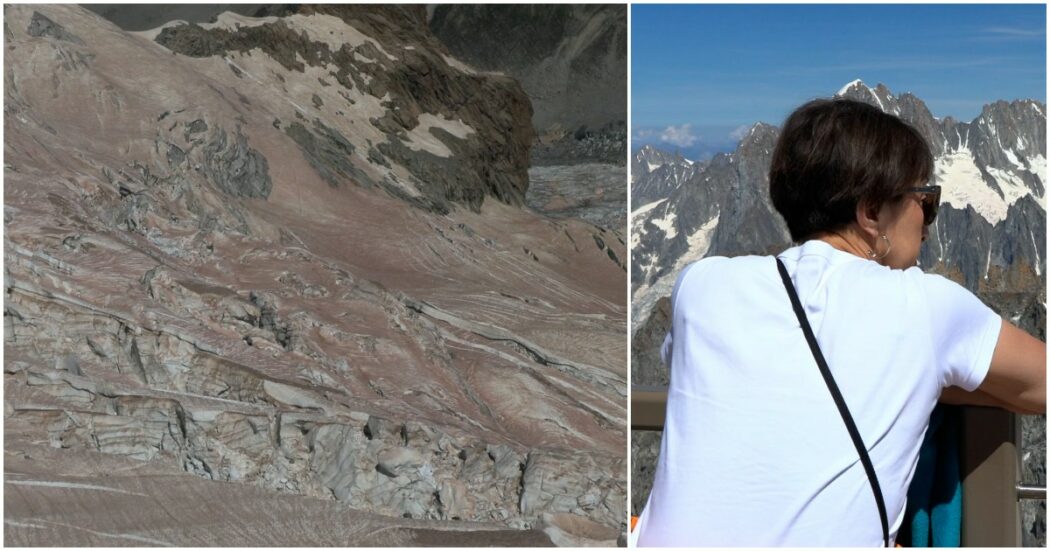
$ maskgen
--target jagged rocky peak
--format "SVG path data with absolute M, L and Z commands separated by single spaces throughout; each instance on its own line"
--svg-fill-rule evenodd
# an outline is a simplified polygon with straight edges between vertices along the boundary
M 287 101 L 272 123 L 300 147 L 319 173 L 333 186 L 351 183 L 368 187 L 375 185 L 423 206 L 445 212 L 451 203 L 462 203 L 476 210 L 488 195 L 510 204 L 521 205 L 527 188 L 529 149 L 534 137 L 529 99 L 513 78 L 478 73 L 455 59 L 426 26 L 426 10 L 422 6 L 330 5 L 265 8 L 257 18 L 224 13 L 213 24 L 169 23 L 154 34 L 156 42 L 176 53 L 193 57 L 223 59 L 245 88 L 286 95 Z
M 692 174 L 703 167 L 705 163 L 692 161 L 682 156 L 679 151 L 669 152 L 658 149 L 651 145 L 645 145 L 632 158 L 631 193 L 632 201 L 636 209 L 654 201 L 666 199 L 673 189 L 687 181 Z
M 1016 100 L 1009 102 L 1001 100 L 984 106 L 974 123 L 983 138 L 980 145 L 985 147 L 986 160 L 997 166 L 1007 166 L 1031 156 L 1045 156 L 1046 146 L 1046 128 L 1045 105 L 1033 100 Z
M 691 164 L 691 161 L 683 157 L 679 151 L 669 152 L 658 149 L 651 145 L 644 145 L 635 155 L 634 162 L 639 163 L 637 166 L 644 167 L 646 171 L 651 172 L 668 163 L 676 163 L 680 164 L 685 163 Z
M 900 109 L 897 103 L 898 101 L 884 84 L 878 83 L 874 89 L 865 84 L 862 80 L 857 79 L 843 86 L 836 94 L 836 96 L 849 98 L 868 103 L 877 107 L 886 112 L 900 115 Z
M 765 154 L 770 154 L 779 134 L 779 127 L 763 122 L 758 122 L 753 125 L 742 138 L 737 149 L 738 154 L 747 152 L 757 148 L 762 149 Z

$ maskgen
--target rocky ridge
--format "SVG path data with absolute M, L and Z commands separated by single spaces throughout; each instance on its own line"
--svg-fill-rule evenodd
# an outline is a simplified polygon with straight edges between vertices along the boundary
M 627 15 L 624 5 L 441 5 L 432 7 L 429 26 L 456 57 L 483 71 L 493 71 L 511 76 L 521 82 L 534 107 L 533 122 L 538 134 L 532 153 L 532 166 L 546 166 L 585 163 L 605 163 L 623 166 L 626 162 Z
M 533 122 L 539 134 L 557 130 L 572 132 L 580 128 L 597 130 L 613 122 L 626 122 L 626 5 L 440 5 L 433 8 L 429 21 L 430 28 L 455 56 L 484 71 L 499 71 L 518 79 L 532 100 L 535 110 Z

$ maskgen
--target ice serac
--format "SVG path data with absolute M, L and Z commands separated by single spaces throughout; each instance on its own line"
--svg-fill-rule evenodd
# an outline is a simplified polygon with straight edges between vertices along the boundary
M 5 481 L 19 490 L 5 505 L 5 543 L 28 545 L 121 544 L 222 545 L 234 540 L 185 526 L 253 527 L 246 541 L 261 545 L 377 544 L 602 542 L 622 531 L 625 514 L 626 376 L 625 305 L 624 244 L 585 220 L 544 217 L 522 207 L 532 135 L 529 100 L 511 78 L 474 73 L 446 62 L 447 50 L 427 31 L 424 8 L 397 6 L 270 7 L 260 17 L 223 13 L 214 21 L 127 32 L 78 5 L 6 5 L 4 225 L 5 229 L 4 390 Z M 294 523 L 299 511 L 313 511 L 334 529 Z M 233 505 L 224 510 L 210 505 L 219 496 Z
M 984 106 L 980 115 L 968 123 L 948 117 L 936 120 L 922 100 L 910 93 L 895 95 L 882 83 L 873 88 L 858 79 L 843 86 L 836 95 L 866 102 L 909 123 L 927 140 L 936 162 L 932 182 L 942 186 L 942 205 L 918 260 L 925 271 L 942 274 L 966 286 L 1005 318 L 1045 340 L 1046 284 L 1046 129 L 1045 104 L 1035 100 L 998 101 Z M 634 156 L 632 235 L 632 381 L 642 385 L 666 385 L 669 376 L 659 357 L 659 348 L 669 323 L 668 297 L 678 272 L 689 262 L 711 255 L 770 254 L 790 245 L 784 223 L 768 201 L 768 169 L 778 130 L 773 126 L 756 123 L 733 153 L 718 155 L 681 182 L 678 175 L 686 168 L 665 152 L 645 147 Z M 1025 480 L 1045 484 L 1045 417 L 1024 416 Z M 1026 506 L 1026 543 L 1045 542 L 1045 509 L 1030 501 Z M 644 465 L 656 459 L 652 435 L 640 439 L 637 433 L 632 443 L 635 465 Z M 652 471 L 634 468 L 634 487 L 645 489 L 651 482 Z M 635 512 L 644 504 L 644 495 L 634 494 L 632 507 Z

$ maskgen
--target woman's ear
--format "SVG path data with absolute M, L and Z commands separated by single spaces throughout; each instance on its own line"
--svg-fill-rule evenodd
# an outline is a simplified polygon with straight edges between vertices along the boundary
M 873 205 L 867 201 L 859 201 L 856 207 L 855 218 L 859 228 L 865 234 L 869 235 L 873 238 L 877 238 L 880 234 L 878 223 L 881 209 Z

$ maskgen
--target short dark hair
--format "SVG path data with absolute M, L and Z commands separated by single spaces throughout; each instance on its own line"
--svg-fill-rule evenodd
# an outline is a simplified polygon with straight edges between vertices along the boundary
M 877 207 L 903 194 L 907 188 L 920 185 L 931 177 L 934 164 L 929 146 L 917 130 L 900 119 L 863 102 L 841 98 L 812 100 L 796 109 L 786 120 L 773 153 L 769 175 L 770 197 L 775 208 L 786 221 L 792 240 L 801 242 L 817 233 L 841 229 L 855 219 L 857 205 L 863 202 Z

